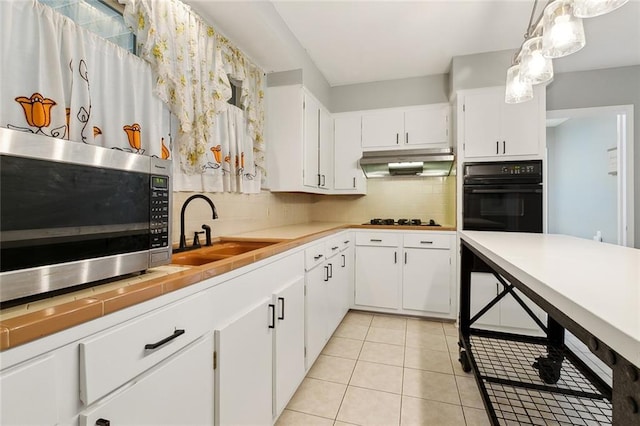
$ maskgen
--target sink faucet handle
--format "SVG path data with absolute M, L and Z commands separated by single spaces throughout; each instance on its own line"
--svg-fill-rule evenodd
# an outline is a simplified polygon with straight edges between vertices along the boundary
M 205 244 L 206 246 L 210 246 L 212 245 L 211 236 L 211 227 L 203 223 L 202 228 L 204 230 L 206 243 Z
M 206 232 L 202 231 L 196 231 L 195 233 L 194 231 L 193 246 L 194 247 L 201 247 L 200 239 L 199 238 L 199 234 L 202 234 Z

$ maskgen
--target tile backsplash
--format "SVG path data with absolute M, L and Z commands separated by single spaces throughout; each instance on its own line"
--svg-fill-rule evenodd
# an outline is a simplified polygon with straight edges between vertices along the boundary
M 335 196 L 315 196 L 311 216 L 311 221 L 321 221 L 363 223 L 367 222 L 372 218 L 405 218 L 409 219 L 416 218 L 424 221 L 432 219 L 441 224 L 455 226 L 455 198 L 456 180 L 455 176 L 432 178 L 404 178 L 400 177 L 369 179 L 367 183 L 368 187 L 366 196 L 339 195 Z
M 232 235 L 267 228 L 315 221 L 357 223 L 363 223 L 374 217 L 385 218 L 418 218 L 424 220 L 433 219 L 440 224 L 455 226 L 455 176 L 439 178 L 382 178 L 369 180 L 367 195 L 315 195 L 299 193 L 272 193 L 266 190 L 258 194 L 212 193 L 205 194 L 215 203 L 219 218 L 212 221 L 210 208 L 205 201 L 196 199 L 189 204 L 185 214 L 185 234 L 190 245 L 195 231 L 201 231 L 201 224 L 210 224 L 214 236 Z M 178 244 L 180 232 L 180 213 L 182 205 L 193 192 L 174 192 L 173 197 L 173 242 Z

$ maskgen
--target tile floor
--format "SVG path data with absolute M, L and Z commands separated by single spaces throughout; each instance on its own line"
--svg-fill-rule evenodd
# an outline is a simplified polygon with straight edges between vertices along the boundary
M 463 372 L 457 359 L 457 330 L 453 323 L 447 323 L 350 311 L 336 330 L 277 422 L 276 426 L 302 425 L 306 426 L 321 425 L 402 425 L 488 425 L 489 421 L 473 376 Z

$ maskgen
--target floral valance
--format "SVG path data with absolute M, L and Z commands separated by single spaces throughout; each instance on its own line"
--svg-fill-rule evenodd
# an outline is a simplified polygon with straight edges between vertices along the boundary
M 256 175 L 264 171 L 264 138 L 263 71 L 256 66 L 238 49 L 205 22 L 186 5 L 177 0 L 154 1 L 150 0 L 125 0 L 125 20 L 137 36 L 138 54 L 150 63 L 156 76 L 155 91 L 175 115 L 179 123 L 177 143 L 181 171 L 188 175 L 202 174 L 214 164 L 218 164 L 221 170 L 255 179 Z M 240 103 L 247 123 L 246 134 L 250 138 L 253 164 L 243 164 L 240 157 L 231 155 L 232 151 L 241 151 L 227 146 L 228 141 L 219 140 L 220 130 L 215 128 L 219 115 L 228 111 L 230 107 L 226 102 L 233 94 L 228 76 L 241 82 Z
M 169 134 L 170 113 L 160 99 L 153 94 L 152 76 L 149 64 L 119 47 L 80 27 L 70 19 L 35 1 L 0 1 L 0 50 L 3 60 L 0 68 L 0 126 L 22 131 L 146 155 L 170 159 L 171 145 Z

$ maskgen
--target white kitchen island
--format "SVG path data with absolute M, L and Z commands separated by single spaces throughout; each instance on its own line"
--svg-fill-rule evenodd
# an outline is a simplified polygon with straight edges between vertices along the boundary
M 461 356 L 463 367 L 473 369 L 494 425 L 511 422 L 538 424 L 640 424 L 640 250 L 559 235 L 470 231 L 460 231 L 461 246 L 460 331 Z M 475 330 L 472 324 L 478 316 L 470 317 L 470 276 L 479 266 L 490 269 L 503 280 L 506 295 L 512 286 L 520 290 L 548 313 L 549 321 L 545 326 L 546 338 L 536 338 Z M 564 328 L 586 343 L 594 354 L 613 369 L 613 390 L 609 388 L 564 346 Z

